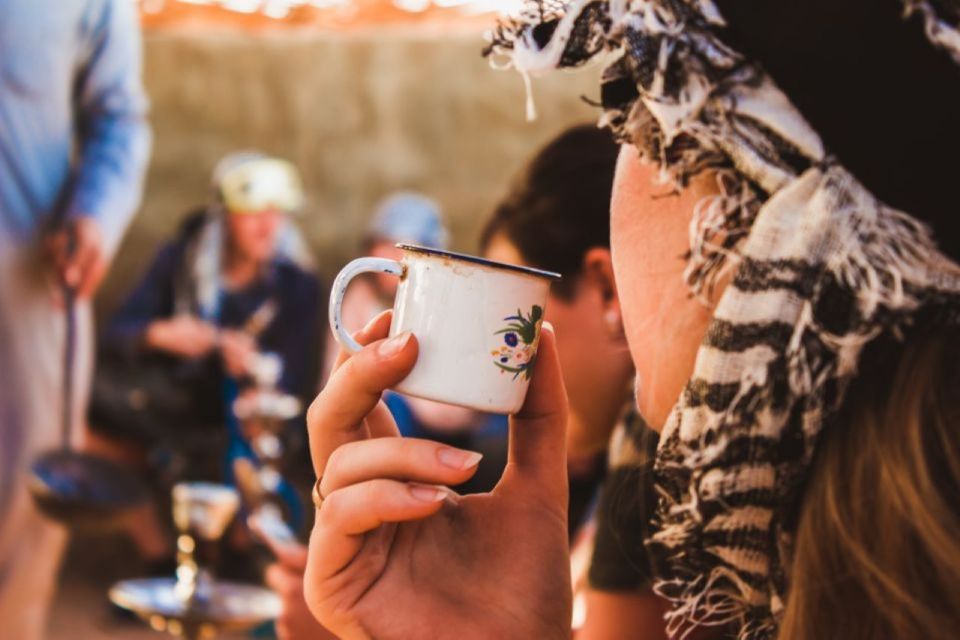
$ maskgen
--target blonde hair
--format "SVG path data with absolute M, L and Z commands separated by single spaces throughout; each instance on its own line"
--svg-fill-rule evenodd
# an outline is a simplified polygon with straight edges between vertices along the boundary
M 841 417 L 822 444 L 800 518 L 786 612 L 780 628 L 779 640 L 905 638 L 954 639 L 960 629 L 960 340 L 955 332 L 913 341 L 857 381 L 851 389 Z

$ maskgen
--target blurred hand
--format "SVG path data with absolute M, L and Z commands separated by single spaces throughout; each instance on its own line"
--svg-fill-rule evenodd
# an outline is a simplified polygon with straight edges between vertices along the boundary
M 174 355 L 190 358 L 196 358 L 207 354 L 216 346 L 218 339 L 218 331 L 216 327 L 209 323 L 193 316 L 179 315 L 169 319 L 153 321 L 148 327 L 144 339 L 148 347 Z
M 567 537 L 567 491 L 565 433 L 567 406 L 552 329 L 543 330 L 538 361 L 525 406 L 511 421 L 509 462 L 499 485 L 489 494 L 458 496 L 444 486 L 460 484 L 476 472 L 479 455 L 424 440 L 401 438 L 388 410 L 380 401 L 381 392 L 402 380 L 416 363 L 417 339 L 406 333 L 385 341 L 390 322 L 390 312 L 380 315 L 355 337 L 367 347 L 351 357 L 341 354 L 337 369 L 308 413 L 311 452 L 324 497 L 310 541 L 305 590 L 308 606 L 322 624 L 342 638 L 569 638 L 571 625 L 570 570 Z
M 322 626 L 313 616 L 306 604 L 303 591 L 304 573 L 307 562 L 307 548 L 296 543 L 283 545 L 270 545 L 279 560 L 267 568 L 265 579 L 267 586 L 276 592 L 282 600 L 282 611 L 275 624 L 279 640 L 332 640 L 337 638 Z
M 245 332 L 233 330 L 223 330 L 220 336 L 220 348 L 226 372 L 233 378 L 242 378 L 248 375 L 252 359 L 257 352 L 257 346 L 254 338 Z
M 97 222 L 92 217 L 80 216 L 68 222 L 67 228 L 58 231 L 49 237 L 46 248 L 56 274 L 60 281 L 75 290 L 79 299 L 92 297 L 107 272 L 108 263 L 103 244 L 102 232 Z M 71 234 L 73 238 L 73 246 L 71 251 Z

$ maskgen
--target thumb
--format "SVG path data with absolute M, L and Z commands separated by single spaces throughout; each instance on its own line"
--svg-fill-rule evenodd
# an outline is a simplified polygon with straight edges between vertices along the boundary
M 566 431 L 568 415 L 568 404 L 557 351 L 555 334 L 551 325 L 544 323 L 542 328 L 536 362 L 525 402 L 520 412 L 510 420 L 509 462 L 526 483 L 532 482 L 541 488 L 566 495 L 567 488 Z

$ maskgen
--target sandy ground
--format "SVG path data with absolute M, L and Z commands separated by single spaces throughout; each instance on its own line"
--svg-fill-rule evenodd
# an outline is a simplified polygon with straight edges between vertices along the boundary
M 120 536 L 95 537 L 74 537 L 64 561 L 47 635 L 47 640 L 98 640 L 113 639 L 136 640 L 155 640 L 170 636 L 152 631 L 147 625 L 134 618 L 122 616 L 109 605 L 106 594 L 110 585 L 121 579 L 137 577 L 142 568 L 129 544 Z M 251 636 L 221 635 L 221 640 L 236 640 Z

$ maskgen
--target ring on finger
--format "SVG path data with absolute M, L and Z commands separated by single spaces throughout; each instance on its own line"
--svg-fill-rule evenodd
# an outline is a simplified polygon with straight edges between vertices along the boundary
M 320 486 L 322 480 L 322 476 L 317 478 L 311 493 L 313 503 L 316 509 L 320 509 L 325 498 L 324 497 L 321 492 Z

